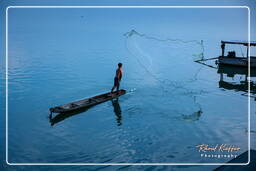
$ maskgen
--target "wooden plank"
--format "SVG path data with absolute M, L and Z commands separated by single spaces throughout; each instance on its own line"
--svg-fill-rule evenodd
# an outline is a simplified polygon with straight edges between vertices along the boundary
M 208 58 L 204 59 L 196 60 L 193 62 L 198 62 L 212 60 L 220 58 L 218 57 L 214 57 L 212 58 Z
M 246 46 L 248 46 L 249 44 L 249 42 L 243 41 L 245 42 L 240 41 L 242 42 L 236 41 L 221 41 L 221 43 L 230 44 L 240 44 Z M 250 42 L 250 47 L 251 46 L 256 46 L 256 43 L 254 42 Z

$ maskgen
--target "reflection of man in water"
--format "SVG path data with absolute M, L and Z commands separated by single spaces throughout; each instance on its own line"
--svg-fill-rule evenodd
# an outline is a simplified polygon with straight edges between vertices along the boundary
M 120 84 L 120 82 L 122 78 L 123 71 L 122 70 L 122 63 L 118 63 L 118 69 L 116 70 L 116 74 L 114 80 L 114 85 L 112 89 L 111 88 L 111 92 L 112 94 L 115 88 L 116 88 L 118 92 Z
M 114 108 L 114 112 L 116 116 L 117 124 L 119 127 L 122 123 L 122 117 L 121 113 L 122 113 L 118 100 L 118 98 L 116 99 L 112 99 L 111 102 L 112 100 L 112 104 Z

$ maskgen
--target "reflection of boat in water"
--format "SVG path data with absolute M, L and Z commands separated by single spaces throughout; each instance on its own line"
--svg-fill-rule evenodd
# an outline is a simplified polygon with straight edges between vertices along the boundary
M 248 68 L 242 67 L 238 67 L 226 65 L 221 65 L 221 63 L 218 67 L 218 69 L 217 73 L 222 74 L 227 74 L 228 77 L 234 77 L 236 75 L 243 75 L 247 76 L 249 75 L 248 70 Z M 256 71 L 255 69 L 251 69 L 250 72 L 250 76 L 252 77 L 256 77 Z
M 248 69 L 246 68 L 236 67 L 234 66 L 220 65 L 219 64 L 217 73 L 221 74 L 220 75 L 219 87 L 227 90 L 231 90 L 240 91 L 248 93 L 248 83 L 250 84 L 250 93 L 255 94 L 256 94 L 256 83 L 255 83 L 252 81 L 248 82 L 247 77 L 248 77 Z M 224 81 L 224 75 L 225 73 L 227 77 L 231 77 L 233 80 L 231 81 Z M 256 73 L 255 70 L 251 70 L 251 77 L 256 77 Z M 240 75 L 240 77 L 239 81 L 234 81 L 234 78 L 236 75 Z M 242 80 L 240 79 L 245 78 Z
M 250 66 L 253 67 L 251 68 L 256 67 L 256 57 L 254 56 L 250 56 L 250 60 L 249 59 L 249 54 L 248 52 L 249 46 L 256 46 L 256 43 L 254 42 L 250 42 L 250 45 L 248 42 L 236 41 L 221 41 L 221 43 L 222 55 L 218 57 L 217 63 L 220 64 L 225 65 L 229 65 L 241 67 L 248 67 L 249 61 L 250 61 Z M 231 44 L 242 45 L 247 47 L 247 53 L 246 57 L 237 57 L 235 51 L 229 51 L 227 55 L 225 57 L 225 45 L 227 44 Z
M 92 107 L 87 107 L 89 108 L 77 110 L 72 112 L 61 113 L 56 115 L 56 116 L 53 117 L 53 116 L 52 112 L 49 116 L 49 121 L 51 124 L 52 127 L 53 125 L 58 123 L 68 118 L 81 113 L 84 112 L 85 112 L 91 108 Z
M 243 91 L 246 92 L 248 91 L 248 83 L 246 82 L 242 82 L 239 84 L 231 83 L 224 81 L 219 81 L 219 87 L 222 88 L 229 90 Z M 256 84 L 252 82 L 250 82 L 250 86 L 252 90 L 253 88 L 255 91 L 256 87 Z
M 54 107 L 49 109 L 51 113 L 61 113 L 70 112 L 86 108 L 102 103 L 125 94 L 127 92 L 124 90 L 119 90 L 118 92 L 116 91 L 112 93 L 110 92 L 106 93 L 96 96 L 82 100 L 81 100 L 66 104 Z

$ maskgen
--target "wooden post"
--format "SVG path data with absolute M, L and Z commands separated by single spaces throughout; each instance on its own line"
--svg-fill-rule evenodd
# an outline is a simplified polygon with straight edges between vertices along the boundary
M 221 45 L 222 52 L 222 56 L 224 56 L 225 48 L 225 43 L 222 42 Z
M 249 55 L 249 46 L 247 46 L 247 59 Z

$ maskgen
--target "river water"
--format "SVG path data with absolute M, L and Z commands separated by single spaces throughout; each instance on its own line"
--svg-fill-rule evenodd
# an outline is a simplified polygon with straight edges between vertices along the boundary
M 200 144 L 208 144 L 212 146 L 224 144 L 237 146 L 242 149 L 232 154 L 240 154 L 248 149 L 248 98 L 240 88 L 231 88 L 220 83 L 220 75 L 213 60 L 206 63 L 212 67 L 193 62 L 199 59 L 217 57 L 220 53 L 220 40 L 247 40 L 246 9 L 20 9 L 10 8 L 9 13 L 9 42 L 8 59 L 9 65 L 8 80 L 8 162 L 13 163 L 225 163 L 231 158 L 216 158 L 202 157 L 196 146 Z M 118 62 L 122 62 L 124 73 L 120 88 L 127 90 L 127 94 L 117 99 L 100 104 L 80 113 L 62 116 L 55 120 L 49 118 L 49 108 L 109 91 L 113 84 L 113 79 Z M 245 79 L 245 75 L 237 75 L 230 77 L 224 76 L 225 81 L 240 85 Z M 241 56 L 246 52 L 244 48 L 234 47 Z M 255 118 L 255 111 L 252 107 L 251 114 Z M 237 22 L 231 22 L 235 14 Z M 255 102 L 250 98 L 253 106 Z

